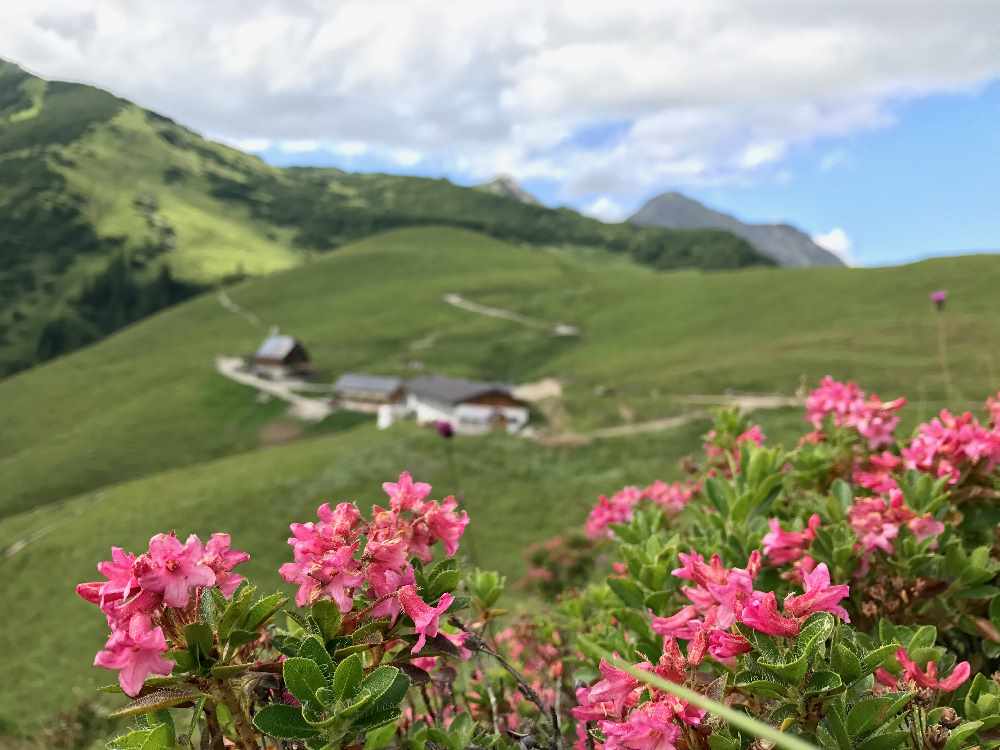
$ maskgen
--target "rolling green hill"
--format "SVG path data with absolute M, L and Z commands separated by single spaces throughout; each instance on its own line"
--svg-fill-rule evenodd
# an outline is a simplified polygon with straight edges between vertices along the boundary
M 675 459 L 694 448 L 708 424 L 701 418 L 672 431 L 554 448 L 503 435 L 444 443 L 434 433 L 403 424 L 383 432 L 337 420 L 309 428 L 291 445 L 265 447 L 267 427 L 287 421 L 282 404 L 258 404 L 251 391 L 215 374 L 212 357 L 252 350 L 272 324 L 303 339 L 326 377 L 348 370 L 408 374 L 418 362 L 425 371 L 522 382 L 552 375 L 566 384 L 562 423 L 548 428 L 583 432 L 599 426 L 652 419 L 691 410 L 683 396 L 736 390 L 789 393 L 827 373 L 856 378 L 888 398 L 904 392 L 913 401 L 904 413 L 910 426 L 948 398 L 937 355 L 938 320 L 926 298 L 932 287 L 951 290 L 945 318 L 954 405 L 975 404 L 998 385 L 994 346 L 1000 335 L 1000 302 L 992 288 L 1000 256 L 944 259 L 890 269 L 764 269 L 725 273 L 659 273 L 607 252 L 567 248 L 527 248 L 455 228 L 427 227 L 379 234 L 297 267 L 230 286 L 228 299 L 259 318 L 260 326 L 224 307 L 215 293 L 205 294 L 125 329 L 101 342 L 0 382 L 3 428 L 0 432 L 0 597 L 17 604 L 18 618 L 0 636 L 9 667 L 20 675 L 20 693 L 0 697 L 0 731 L 32 726 L 50 712 L 84 700 L 103 675 L 87 666 L 101 631 L 97 614 L 69 593 L 113 543 L 135 547 L 159 528 L 206 533 L 222 527 L 258 555 L 250 570 L 275 585 L 288 520 L 305 517 L 322 498 L 374 501 L 379 482 L 405 468 L 463 497 L 474 519 L 469 547 L 478 562 L 517 577 L 524 569 L 518 549 L 581 522 L 595 495 L 623 484 L 677 476 Z M 441 300 L 449 292 L 544 320 L 569 322 L 582 328 L 579 338 L 554 338 L 545 331 L 456 309 Z M 802 423 L 799 409 L 760 414 L 770 439 L 779 441 Z M 75 690 L 44 691 L 45 674 Z
M 276 169 L 251 156 L 207 140 L 170 120 L 90 86 L 42 80 L 0 59 L 0 377 L 96 340 L 108 333 L 208 287 L 247 275 L 260 275 L 301 264 L 313 256 L 387 228 L 432 224 L 461 226 L 523 243 L 596 246 L 627 254 L 656 268 L 730 268 L 770 262 L 743 240 L 725 232 L 648 229 L 625 224 L 607 225 L 566 209 L 550 209 L 439 180 L 383 175 L 350 174 L 334 169 Z
M 1 517 L 113 483 L 258 447 L 260 428 L 282 416 L 279 405 L 257 406 L 246 389 L 221 378 L 212 368 L 215 355 L 252 352 L 272 324 L 301 338 L 330 378 L 349 370 L 407 374 L 417 362 L 427 371 L 521 382 L 552 375 L 566 380 L 565 429 L 581 430 L 621 422 L 626 411 L 641 421 L 678 412 L 677 396 L 732 390 L 789 393 L 827 373 L 858 378 L 887 397 L 901 390 L 915 401 L 938 402 L 946 396 L 937 356 L 937 321 L 925 294 L 941 285 L 953 291 L 946 318 L 955 397 L 980 402 L 997 380 L 993 345 L 1000 334 L 1000 303 L 990 281 L 1000 272 L 1000 255 L 956 258 L 885 269 L 770 269 L 710 274 L 695 272 L 660 274 L 605 253 L 527 249 L 461 230 L 434 227 L 396 231 L 361 241 L 299 268 L 242 283 L 227 290 L 231 299 L 260 318 L 259 327 L 227 309 L 210 293 L 129 328 L 92 347 L 0 382 L 5 428 L 0 431 Z M 475 315 L 442 303 L 448 292 L 545 320 L 568 322 L 582 327 L 580 338 L 558 338 L 512 322 Z

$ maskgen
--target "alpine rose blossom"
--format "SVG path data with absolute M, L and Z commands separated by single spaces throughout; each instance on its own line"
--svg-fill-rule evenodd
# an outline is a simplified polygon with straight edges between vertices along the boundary
M 835 615 L 845 622 L 850 622 L 849 613 L 838 603 L 850 594 L 850 586 L 845 584 L 830 586 L 830 575 L 826 563 L 820 563 L 809 573 L 805 575 L 803 583 L 804 591 L 802 595 L 788 595 L 783 604 L 784 612 L 788 615 L 801 618 L 817 612 L 824 611 Z
M 947 678 L 939 679 L 937 675 L 937 663 L 929 662 L 924 671 L 911 659 L 905 649 L 901 648 L 896 651 L 896 658 L 903 670 L 903 679 L 920 687 L 936 689 L 951 692 L 957 689 L 967 681 L 971 674 L 971 667 L 968 661 L 963 661 L 957 664 Z
M 139 614 L 132 617 L 127 627 L 115 630 L 104 647 L 95 657 L 94 665 L 105 668 L 119 670 L 119 686 L 128 696 L 135 697 L 141 690 L 146 678 L 151 674 L 162 675 L 169 675 L 175 665 L 163 656 L 168 649 L 161 627 L 152 628 L 149 616 Z
M 187 606 L 192 588 L 214 585 L 216 576 L 211 568 L 203 562 L 203 547 L 197 536 L 191 534 L 183 545 L 173 533 L 167 534 L 158 534 L 150 540 L 148 552 L 136 560 L 135 565 L 139 585 L 146 591 L 162 593 L 164 602 L 169 607 L 183 608 Z
M 774 592 L 755 592 L 749 602 L 742 610 L 740 621 L 757 631 L 773 636 L 790 637 L 798 635 L 800 628 L 798 620 L 781 615 L 778 611 L 776 597 Z
M 762 543 L 764 554 L 772 564 L 780 566 L 794 562 L 802 558 L 811 543 L 815 539 L 816 531 L 820 525 L 821 521 L 819 514 L 813 514 L 809 519 L 805 531 L 785 531 L 781 529 L 780 521 L 776 518 L 769 519 L 770 532 L 764 536 Z
M 867 395 L 853 382 L 842 383 L 827 375 L 808 397 L 806 402 L 807 418 L 818 431 L 827 418 L 832 418 L 834 426 L 852 428 L 868 441 L 869 448 L 874 449 L 890 444 L 893 439 L 893 433 L 899 422 L 898 412 L 906 403 L 904 397 L 883 403 L 875 394 Z
M 455 599 L 451 594 L 446 593 L 441 596 L 436 606 L 431 606 L 421 599 L 413 585 L 401 587 L 397 593 L 402 610 L 414 623 L 415 628 L 419 636 L 410 653 L 419 653 L 426 643 L 426 638 L 437 636 L 440 616 L 446 612 Z

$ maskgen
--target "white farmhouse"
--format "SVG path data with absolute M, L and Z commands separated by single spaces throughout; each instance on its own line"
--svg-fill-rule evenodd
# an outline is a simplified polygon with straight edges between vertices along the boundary
M 419 425 L 442 421 L 449 423 L 457 434 L 481 434 L 498 429 L 503 429 L 510 433 L 516 433 L 528 423 L 529 413 L 527 405 L 513 396 L 511 386 L 499 383 L 480 382 L 437 376 L 429 376 L 410 379 L 406 385 L 406 409 L 414 414 Z

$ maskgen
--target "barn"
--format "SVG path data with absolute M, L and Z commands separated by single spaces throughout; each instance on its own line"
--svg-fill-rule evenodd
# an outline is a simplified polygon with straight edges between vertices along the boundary
M 311 372 L 311 364 L 308 352 L 299 340 L 289 335 L 273 334 L 266 338 L 256 351 L 252 357 L 252 368 L 257 374 L 267 377 L 286 377 L 292 375 L 302 375 Z
M 481 434 L 494 430 L 502 429 L 510 433 L 519 432 L 529 421 L 529 411 L 527 405 L 513 396 L 511 386 L 502 383 L 473 381 L 434 375 L 410 379 L 406 384 L 406 402 L 408 410 L 414 414 L 418 424 L 448 422 L 458 434 Z
M 375 412 L 383 405 L 401 404 L 404 400 L 405 392 L 403 381 L 399 378 L 358 373 L 345 373 L 339 377 L 334 386 L 334 392 L 341 407 L 352 411 Z

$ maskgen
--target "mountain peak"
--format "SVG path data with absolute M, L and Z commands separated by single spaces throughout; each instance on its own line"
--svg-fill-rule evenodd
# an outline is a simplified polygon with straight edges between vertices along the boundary
M 807 234 L 790 224 L 747 224 L 730 215 L 710 208 L 690 197 L 675 191 L 671 191 L 656 196 L 648 201 L 629 219 L 631 223 L 644 226 L 656 226 L 674 229 L 719 229 L 731 232 L 747 240 L 760 252 L 783 266 L 830 266 L 843 265 L 842 261 L 832 253 L 816 244 Z
M 534 205 L 540 205 L 540 202 L 533 196 L 522 188 L 516 180 L 511 175 L 499 175 L 491 181 L 478 186 L 477 189 L 496 195 L 513 199 L 525 204 Z

